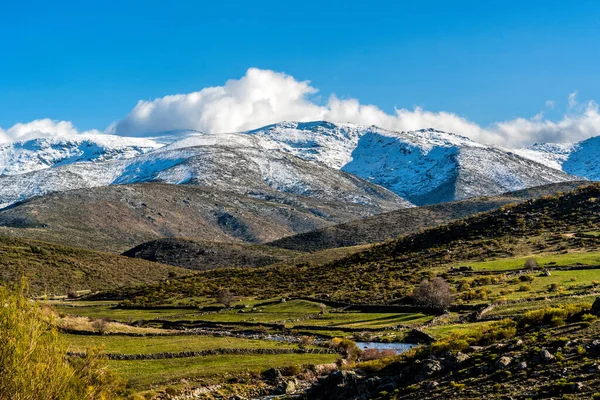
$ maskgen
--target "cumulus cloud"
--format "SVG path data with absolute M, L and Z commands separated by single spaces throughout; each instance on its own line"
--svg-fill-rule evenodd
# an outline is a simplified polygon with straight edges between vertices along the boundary
M 570 113 L 564 114 L 561 120 L 556 122 L 550 120 L 544 119 L 543 114 L 539 114 L 530 119 L 520 118 L 509 121 L 493 124 L 489 129 L 490 138 L 496 143 L 507 145 L 514 145 L 547 142 L 559 143 L 566 142 L 574 142 L 586 139 L 590 137 L 600 135 L 600 111 L 597 103 L 590 101 L 584 105 L 582 110 L 575 113 Z M 574 107 L 571 100 L 575 97 L 569 96 L 569 109 Z
M 27 140 L 40 137 L 70 137 L 80 134 L 70 121 L 55 121 L 47 118 L 32 121 L 27 123 L 18 123 L 14 125 L 6 130 L 0 129 L 0 143 L 7 143 L 17 141 Z
M 452 112 L 434 112 L 421 109 L 397 109 L 391 115 L 372 105 L 363 105 L 356 99 L 340 99 L 333 94 L 325 104 L 319 104 L 311 98 L 318 91 L 307 81 L 299 81 L 288 75 L 272 71 L 252 68 L 241 79 L 230 80 L 223 86 L 206 88 L 198 92 L 168 96 L 150 101 L 140 101 L 126 117 L 111 127 L 111 132 L 122 135 L 145 136 L 168 130 L 191 129 L 212 133 L 243 131 L 286 120 L 302 121 L 323 120 L 335 122 L 350 122 L 367 125 L 375 125 L 392 130 L 412 130 L 431 127 L 442 130 L 461 134 L 480 142 L 506 146 L 517 146 L 546 141 L 560 142 L 580 140 L 600 134 L 600 116 L 596 102 L 589 102 L 582 108 L 576 100 L 577 92 L 571 93 L 568 98 L 567 112 L 558 123 L 547 119 L 541 113 L 531 118 L 521 118 L 495 123 L 485 128 Z M 555 108 L 555 102 L 546 102 L 545 107 Z
M 443 111 L 437 112 L 416 108 L 411 109 L 401 108 L 388 113 L 373 105 L 362 104 L 356 99 L 342 99 L 332 94 L 325 102 L 316 101 L 318 90 L 307 81 L 300 81 L 291 76 L 275 71 L 250 68 L 242 78 L 229 80 L 222 86 L 208 87 L 194 93 L 171 95 L 149 101 L 140 101 L 125 118 L 112 124 L 105 132 L 126 136 L 154 136 L 160 132 L 190 129 L 211 133 L 236 132 L 248 130 L 283 121 L 302 121 L 325 120 L 333 122 L 349 122 L 366 125 L 375 125 L 391 130 L 401 131 L 421 129 L 430 127 L 467 136 L 478 142 L 509 147 L 517 147 L 538 142 L 573 142 L 600 135 L 600 114 L 598 105 L 593 101 L 578 103 L 576 90 L 568 96 L 566 111 L 558 121 L 547 119 L 542 112 L 530 118 L 519 118 L 499 122 L 483 127 L 455 113 Z M 24 124 L 18 124 L 4 131 L 0 128 L 0 142 L 26 139 L 41 136 L 68 136 L 79 134 L 70 122 L 44 119 Z M 557 112 L 559 108 L 554 101 L 548 101 L 544 106 Z

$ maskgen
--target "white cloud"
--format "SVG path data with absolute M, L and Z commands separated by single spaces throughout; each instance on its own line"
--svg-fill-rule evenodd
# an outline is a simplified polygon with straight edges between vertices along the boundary
M 570 110 L 574 109 L 577 105 L 577 91 L 573 91 L 575 92 L 570 93 L 568 97 L 568 110 Z
M 250 129 L 285 120 L 303 120 L 320 119 L 326 110 L 306 98 L 317 91 L 306 82 L 301 82 L 282 73 L 252 68 L 247 71 L 245 76 L 238 80 L 230 80 L 223 86 L 206 88 L 197 92 L 167 96 L 153 101 L 140 101 L 127 117 L 112 127 L 115 133 L 123 135 L 144 135 L 168 130 L 193 129 L 212 133 L 231 132 Z
M 32 139 L 32 138 L 57 136 L 66 137 L 79 134 L 70 121 L 54 121 L 50 119 L 40 119 L 27 123 L 18 123 L 5 130 L 0 129 L 0 142 L 7 142 Z
M 212 133 L 244 131 L 283 121 L 299 121 L 326 120 L 334 122 L 350 122 L 367 125 L 375 125 L 392 130 L 413 130 L 430 127 L 467 136 L 478 142 L 514 147 L 540 142 L 573 142 L 600 135 L 600 112 L 596 102 L 578 103 L 576 90 L 568 96 L 567 111 L 558 122 L 550 120 L 540 113 L 530 118 L 520 118 L 499 122 L 483 127 L 452 112 L 434 112 L 421 109 L 397 109 L 392 113 L 387 113 L 375 106 L 362 104 L 356 99 L 341 99 L 333 95 L 323 104 L 315 101 L 314 95 L 319 91 L 310 85 L 310 81 L 298 81 L 294 77 L 274 71 L 250 68 L 242 78 L 227 81 L 224 86 L 209 87 L 193 93 L 172 95 L 149 101 L 140 101 L 125 118 L 112 124 L 105 132 L 128 136 L 152 136 L 159 132 L 182 129 L 192 129 Z M 18 124 L 4 131 L 0 128 L 0 142 L 26 139 L 41 136 L 68 136 L 79 134 L 70 122 L 44 119 L 24 124 Z M 545 103 L 545 108 L 556 108 L 553 100 Z
M 560 121 L 556 122 L 544 119 L 541 114 L 530 119 L 520 118 L 509 121 L 497 123 L 489 128 L 490 135 L 490 139 L 494 139 L 496 143 L 515 146 L 515 145 L 546 142 L 575 142 L 586 139 L 590 137 L 600 135 L 600 114 L 598 104 L 590 100 L 579 113 L 565 114 Z M 569 95 L 569 104 L 574 96 Z
M 326 120 L 334 122 L 350 122 L 368 125 L 376 125 L 393 130 L 412 130 L 430 127 L 464 135 L 480 142 L 514 147 L 544 141 L 576 141 L 600 134 L 600 116 L 596 103 L 590 102 L 582 108 L 578 105 L 575 92 L 570 94 L 568 100 L 568 111 L 558 123 L 547 119 L 540 113 L 531 118 L 521 118 L 495 123 L 485 128 L 452 112 L 434 112 L 421 109 L 398 109 L 391 115 L 372 105 L 363 105 L 356 99 L 341 99 L 333 95 L 323 106 L 311 100 L 311 96 L 318 91 L 307 81 L 297 81 L 293 77 L 273 71 L 250 68 L 242 79 L 228 81 L 224 86 L 206 88 L 197 92 L 164 97 L 149 101 L 140 101 L 127 117 L 112 126 L 111 131 L 123 135 L 149 135 L 166 130 L 193 129 L 211 133 L 243 131 L 286 120 L 308 121 L 313 120 Z M 552 109 L 556 104 L 550 100 L 545 106 Z

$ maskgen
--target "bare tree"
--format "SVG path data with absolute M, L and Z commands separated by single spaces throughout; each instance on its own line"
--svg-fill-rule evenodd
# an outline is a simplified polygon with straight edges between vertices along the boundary
M 234 298 L 233 294 L 231 293 L 229 289 L 221 289 L 217 294 L 217 301 L 222 304 L 226 307 L 230 307 L 231 303 L 233 302 Z
M 431 281 L 423 280 L 418 287 L 414 289 L 412 296 L 413 300 L 418 304 L 422 306 L 442 311 L 444 311 L 453 303 L 453 295 L 447 282 L 442 277 L 435 277 Z
M 528 258 L 525 262 L 525 268 L 533 270 L 536 269 L 540 268 L 539 267 L 537 260 L 534 258 Z
M 96 319 L 92 322 L 92 326 L 99 334 L 103 335 L 107 333 L 109 328 L 109 320 L 105 318 L 98 318 L 100 319 Z

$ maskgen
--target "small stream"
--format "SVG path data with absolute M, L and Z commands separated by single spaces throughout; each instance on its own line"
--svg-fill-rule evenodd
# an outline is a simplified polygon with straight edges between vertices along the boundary
M 370 342 L 356 342 L 357 347 L 362 350 L 371 349 L 376 349 L 380 351 L 387 350 L 393 350 L 396 354 L 400 354 L 405 352 L 418 345 L 415 344 L 405 343 L 392 343 Z

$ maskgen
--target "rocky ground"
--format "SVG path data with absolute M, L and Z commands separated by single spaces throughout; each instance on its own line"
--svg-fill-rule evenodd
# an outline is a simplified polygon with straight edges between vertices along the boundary
M 543 399 L 552 398 L 595 399 L 600 398 L 600 323 L 579 322 L 557 327 L 535 327 L 521 332 L 513 338 L 496 342 L 487 346 L 470 346 L 462 351 L 448 351 L 441 354 L 433 354 L 422 351 L 401 361 L 394 363 L 375 373 L 368 373 L 360 368 L 335 372 L 320 380 L 307 393 L 307 399 L 473 399 L 477 398 L 520 399 Z M 600 301 L 596 301 L 594 312 L 599 313 Z

